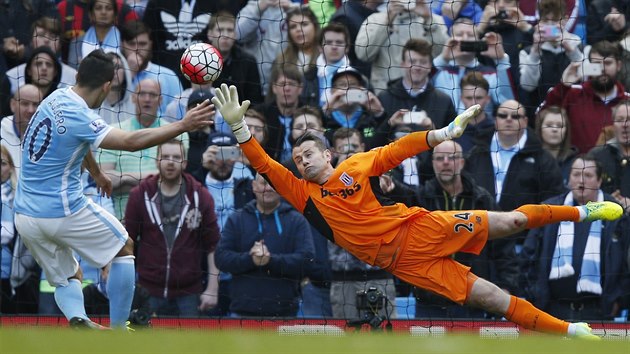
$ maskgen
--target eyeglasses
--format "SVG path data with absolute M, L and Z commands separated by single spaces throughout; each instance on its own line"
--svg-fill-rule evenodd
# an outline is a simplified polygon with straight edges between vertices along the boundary
M 437 161 L 441 162 L 448 161 L 453 161 L 464 158 L 463 157 L 463 156 L 459 154 L 451 154 L 447 155 L 433 155 L 432 158 L 433 161 Z
M 509 117 L 516 120 L 520 119 L 524 119 L 527 117 L 524 115 L 520 115 L 516 113 L 497 113 L 496 116 L 497 118 L 502 119 L 506 119 Z

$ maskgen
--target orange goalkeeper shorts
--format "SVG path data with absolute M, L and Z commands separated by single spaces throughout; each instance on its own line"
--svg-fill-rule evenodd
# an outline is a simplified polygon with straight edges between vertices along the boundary
M 407 227 L 407 235 L 401 235 L 404 239 L 400 252 L 395 262 L 388 270 L 401 279 L 416 286 L 443 296 L 462 305 L 466 299 L 468 286 L 468 275 L 470 268 L 454 260 L 451 256 L 457 252 L 463 252 L 479 254 L 485 245 L 488 237 L 488 213 L 484 210 L 472 211 L 435 211 L 412 220 Z

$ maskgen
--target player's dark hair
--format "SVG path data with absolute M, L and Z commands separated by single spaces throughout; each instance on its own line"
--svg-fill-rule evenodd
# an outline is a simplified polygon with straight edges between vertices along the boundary
M 113 80 L 114 74 L 114 63 L 111 57 L 100 49 L 98 49 L 93 51 L 81 61 L 78 71 L 77 78 L 77 86 L 86 87 L 90 89 L 97 89 L 107 82 Z
M 319 150 L 323 151 L 327 150 L 326 144 L 325 143 L 321 138 L 321 137 L 317 135 L 312 132 L 308 131 L 300 137 L 297 140 L 294 145 L 294 148 L 300 146 L 304 143 L 308 141 L 313 141 Z

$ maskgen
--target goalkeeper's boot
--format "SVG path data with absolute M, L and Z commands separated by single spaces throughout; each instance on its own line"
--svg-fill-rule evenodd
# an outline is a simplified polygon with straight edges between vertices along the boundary
M 69 325 L 71 328 L 78 329 L 101 330 L 110 330 L 110 328 L 103 326 L 92 321 L 91 320 L 78 317 L 74 317 L 69 321 Z
M 618 204 L 613 202 L 607 201 L 601 202 L 589 202 L 582 207 L 586 212 L 586 218 L 582 221 L 588 222 L 596 220 L 600 220 L 609 221 L 615 220 L 621 217 L 623 213 L 623 208 Z
M 479 104 L 475 104 L 467 109 L 456 117 L 449 125 L 449 132 L 452 138 L 456 138 L 461 136 L 471 120 L 482 112 L 482 108 Z
M 595 341 L 599 341 L 603 339 L 602 338 L 598 336 L 593 334 L 592 331 L 591 327 L 586 323 L 582 322 L 578 323 L 574 323 L 575 328 L 575 332 L 574 337 L 576 338 Z

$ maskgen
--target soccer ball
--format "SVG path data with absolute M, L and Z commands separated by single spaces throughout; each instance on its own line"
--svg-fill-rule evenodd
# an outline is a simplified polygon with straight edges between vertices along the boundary
M 198 84 L 206 84 L 216 80 L 220 76 L 223 66 L 223 60 L 219 51 L 211 45 L 206 43 L 197 43 L 188 47 L 184 52 L 180 61 L 180 70 L 187 79 L 193 83 Z

